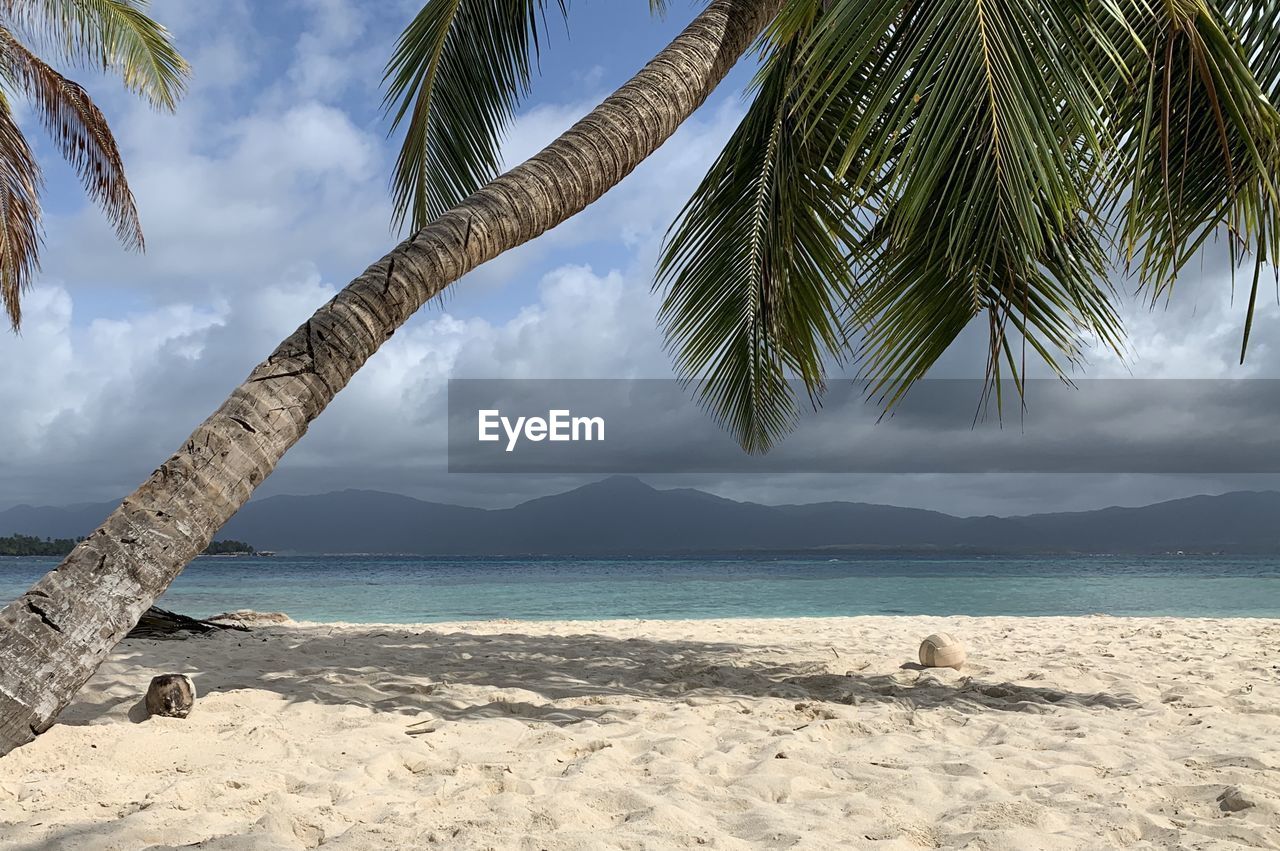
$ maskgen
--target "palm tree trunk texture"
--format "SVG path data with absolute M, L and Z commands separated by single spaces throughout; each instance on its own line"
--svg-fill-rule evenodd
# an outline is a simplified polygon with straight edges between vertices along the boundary
M 782 0 L 714 0 L 681 34 L 632 79 L 540 153 L 490 183 L 393 250 L 346 287 L 279 346 L 193 435 L 56 568 L 0 612 L 0 756 L 44 731 L 150 605 L 244 503 L 358 369 L 423 304 L 473 268 L 563 222 L 595 201 L 658 148 L 712 91 L 780 7 Z

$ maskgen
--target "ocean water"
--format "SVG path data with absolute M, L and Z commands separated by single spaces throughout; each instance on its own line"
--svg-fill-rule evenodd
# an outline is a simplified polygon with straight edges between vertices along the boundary
M 1272 557 L 1080 557 L 1002 558 L 980 557 L 767 557 L 592 559 L 327 556 L 323 557 L 199 558 L 183 572 L 159 602 L 161 606 L 199 617 L 239 608 L 285 612 L 296 619 L 362 622 L 416 622 L 504 618 L 553 619 L 774 617 L 908 614 L 913 615 L 1131 615 L 1280 617 L 1280 559 Z M 58 562 L 55 558 L 0 558 L 0 602 L 13 599 Z

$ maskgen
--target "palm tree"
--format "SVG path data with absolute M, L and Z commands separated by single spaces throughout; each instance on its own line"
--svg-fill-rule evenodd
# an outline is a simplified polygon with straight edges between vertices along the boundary
M 783 379 L 797 375 L 814 397 L 821 393 L 827 360 L 854 359 L 886 405 L 898 399 L 966 326 L 981 319 L 990 331 L 989 376 L 1019 370 L 1028 350 L 1059 369 L 1080 357 L 1086 335 L 1116 347 L 1121 332 L 1106 274 L 1118 263 L 1158 295 L 1210 236 L 1223 234 L 1235 257 L 1255 256 L 1254 296 L 1262 262 L 1276 254 L 1280 119 L 1273 105 L 1280 76 L 1280 0 L 712 0 L 685 30 L 632 79 L 532 159 L 497 177 L 499 140 L 529 82 L 533 63 L 551 0 L 429 0 L 401 38 L 388 68 L 388 103 L 407 135 L 392 186 L 415 232 L 323 306 L 271 354 L 152 476 L 55 570 L 0 612 L 0 754 L 42 732 L 153 600 L 247 499 L 353 374 L 419 307 L 469 270 L 555 226 L 599 198 L 669 137 L 754 43 L 760 62 L 749 112 L 672 229 L 659 274 L 666 295 L 661 316 L 682 375 L 698 378 L 700 399 L 750 451 L 764 450 L 790 427 L 799 404 Z
M 38 53 L 75 65 L 118 73 L 127 87 L 161 109 L 172 110 L 184 87 L 189 68 L 174 47 L 167 31 L 145 14 L 146 0 L 0 0 L 0 297 L 15 333 L 21 326 L 21 297 L 38 265 L 41 236 L 41 169 L 13 113 L 10 98 L 15 95 L 27 98 L 63 156 L 77 172 L 88 195 L 102 207 L 125 247 L 143 249 L 143 235 L 120 155 L 106 118 L 81 86 L 52 68 Z

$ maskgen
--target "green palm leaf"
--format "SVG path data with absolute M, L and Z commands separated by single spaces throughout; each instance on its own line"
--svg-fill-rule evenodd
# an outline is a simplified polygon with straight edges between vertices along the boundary
M 1030 354 L 1065 378 L 1093 344 L 1120 351 L 1124 341 L 1112 281 L 1130 259 L 1154 299 L 1211 237 L 1222 232 L 1237 257 L 1252 253 L 1256 264 L 1245 339 L 1263 263 L 1280 254 L 1277 221 L 1280 132 L 1271 98 L 1280 83 L 1280 4 L 1186 0 L 1150 5 L 1144 0 L 936 0 L 927 4 L 898 0 L 791 0 L 778 18 L 772 34 L 775 44 L 795 44 L 780 127 L 803 140 L 774 139 L 758 131 L 754 144 L 761 152 L 796 144 L 809 149 L 807 170 L 832 175 L 822 187 L 824 209 L 842 209 L 855 239 L 843 238 L 857 286 L 847 295 L 849 274 L 824 272 L 830 297 L 847 304 L 847 340 L 874 397 L 892 407 L 964 331 L 980 321 L 988 333 L 987 377 L 996 389 L 1003 371 L 1019 382 Z M 702 393 L 715 412 L 749 446 L 755 416 L 765 419 L 775 437 L 794 418 L 784 376 L 800 377 L 814 394 L 821 391 L 822 363 L 786 357 L 777 332 L 764 337 L 775 346 L 768 383 L 758 380 L 756 394 Z M 741 366 L 733 373 L 710 356 L 736 336 L 725 320 L 712 321 L 710 303 L 683 304 L 677 361 L 687 375 L 696 365 L 713 375 L 756 375 Z M 699 270 L 732 254 L 729 236 L 697 241 L 680 232 L 662 269 Z M 783 193 L 772 215 L 786 221 L 789 202 L 816 208 L 813 199 Z M 692 212 L 717 222 L 704 211 L 703 188 L 680 223 L 685 232 Z M 789 293 L 775 289 L 770 310 L 784 313 Z M 748 161 L 735 137 L 725 155 Z
M 178 52 L 167 30 L 148 16 L 146 0 L 0 0 L 0 13 L 25 40 L 54 57 L 79 66 L 87 66 L 118 73 L 128 88 L 145 97 L 156 107 L 172 110 L 183 93 L 190 68 Z
M 1238 42 L 1241 56 L 1259 86 L 1274 105 L 1280 91 L 1280 0 L 1220 0 L 1217 4 L 1227 36 L 1233 41 Z
M 1249 254 L 1255 263 L 1241 358 L 1247 345 L 1263 264 L 1280 254 L 1280 232 L 1276 220 L 1280 166 L 1280 117 L 1271 101 L 1280 86 L 1280 3 L 1224 3 L 1220 10 L 1206 3 L 1187 0 L 1148 11 L 1143 6 L 1129 15 L 1149 52 L 1144 75 L 1121 105 L 1120 119 L 1131 129 L 1119 151 L 1113 195 L 1125 198 L 1121 222 L 1125 259 L 1133 263 L 1153 301 L 1170 291 L 1181 269 L 1215 236 L 1225 236 L 1234 267 Z
M 1102 117 L 1119 72 L 1112 58 L 1122 52 L 1107 33 L 1115 19 L 1092 20 L 1079 3 L 1044 3 L 1037 0 L 939 0 L 929 4 L 835 0 L 807 41 L 796 86 L 800 112 L 811 119 L 845 103 L 835 144 L 825 153 L 830 167 L 853 184 L 860 209 L 875 225 L 850 249 L 861 286 L 849 313 L 850 336 L 860 336 L 854 352 L 873 395 L 890 406 L 926 373 L 962 332 L 982 316 L 989 333 L 988 376 L 995 383 L 1005 367 L 1018 379 L 1028 348 L 1062 375 L 1090 337 L 1118 347 L 1121 331 L 1105 279 L 1102 225 L 1094 208 L 1094 188 L 1112 132 Z
M 500 144 L 520 100 L 527 93 L 550 0 L 429 0 L 402 34 L 385 71 L 385 107 L 393 117 L 392 130 L 406 122 L 405 138 L 391 179 L 397 227 L 407 219 L 415 231 L 496 176 L 501 165 Z M 561 13 L 567 15 L 566 0 L 554 0 Z
M 697 382 L 700 400 L 749 452 L 764 452 L 793 426 L 799 410 L 787 378 L 800 375 L 815 401 L 825 382 L 824 358 L 838 357 L 845 347 L 841 319 L 854 290 L 845 245 L 856 238 L 846 189 L 824 165 L 822 155 L 836 126 L 819 119 L 804 133 L 798 125 L 791 94 L 799 37 L 769 49 L 747 114 L 673 226 L 659 268 L 658 286 L 666 289 L 660 319 L 681 375 Z

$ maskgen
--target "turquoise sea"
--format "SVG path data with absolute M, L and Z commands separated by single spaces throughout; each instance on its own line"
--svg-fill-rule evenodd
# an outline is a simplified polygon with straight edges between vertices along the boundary
M 239 608 L 286 612 L 297 619 L 363 622 L 413 622 L 502 618 L 551 619 L 774 617 L 907 614 L 952 615 L 1135 615 L 1280 617 L 1280 559 L 1273 557 L 880 557 L 839 558 L 763 556 L 642 559 L 343 557 L 200 558 L 187 568 L 160 601 L 161 606 L 199 617 Z M 12 600 L 58 561 L 47 558 L 0 558 L 0 601 Z

